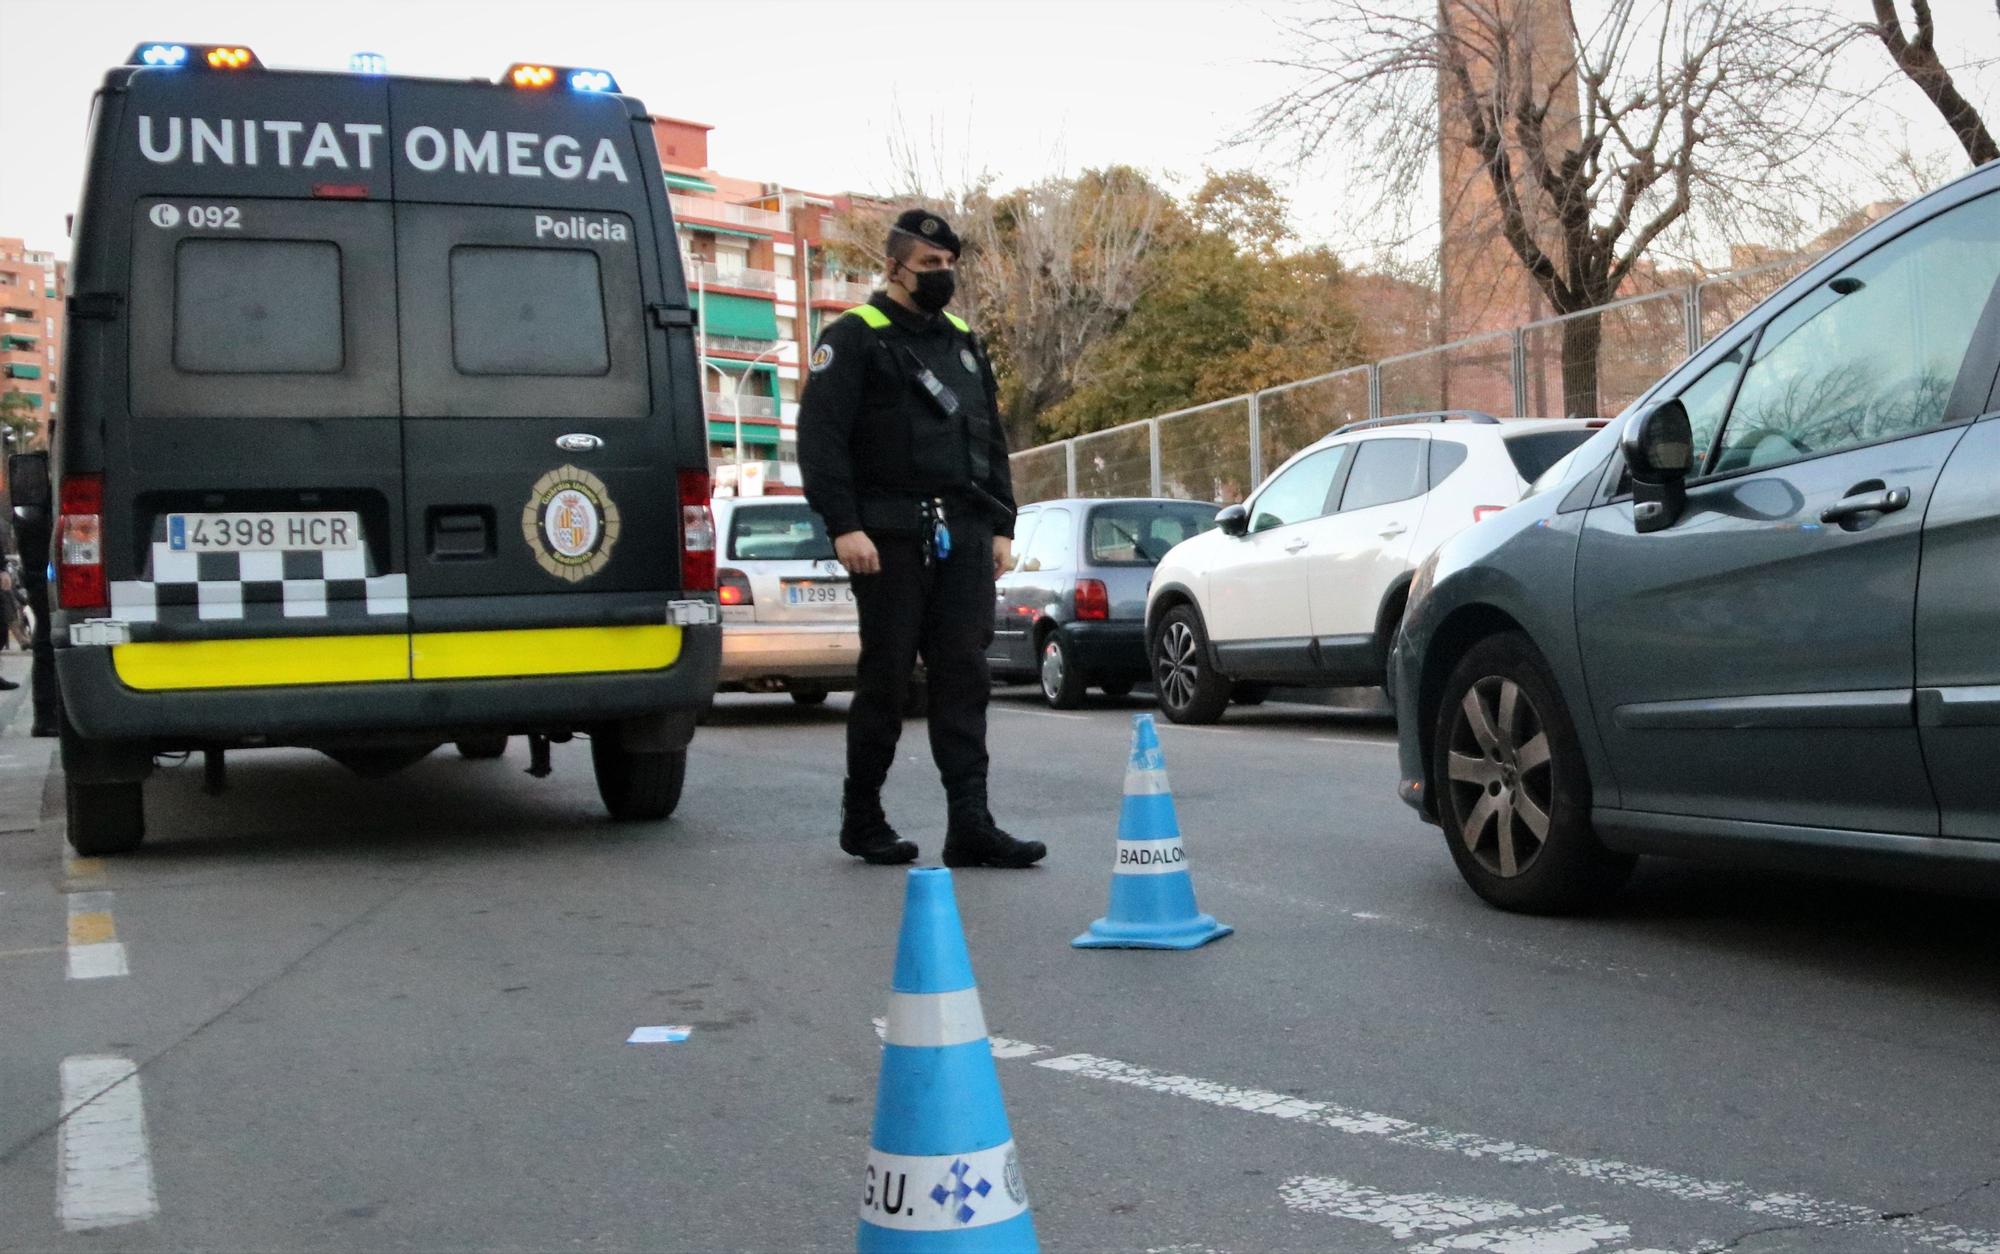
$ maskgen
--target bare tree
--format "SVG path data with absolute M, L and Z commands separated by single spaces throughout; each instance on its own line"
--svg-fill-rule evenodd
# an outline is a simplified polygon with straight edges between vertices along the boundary
M 1774 0 L 1331 0 L 1330 12 L 1292 24 L 1293 53 L 1276 63 L 1297 73 L 1300 83 L 1262 111 L 1252 134 L 1291 139 L 1304 159 L 1341 143 L 1382 207 L 1407 218 L 1429 188 L 1442 145 L 1461 145 L 1473 155 L 1473 203 L 1556 315 L 1578 313 L 1612 300 L 1666 232 L 1702 225 L 1719 232 L 1795 238 L 1812 169 L 1800 160 L 1829 132 L 1819 104 L 1827 59 L 1819 50 L 1828 24 L 1823 12 Z M 1563 323 L 1561 354 L 1565 412 L 1598 413 L 1599 319 L 1585 315 Z M 1453 209 L 1463 189 L 1444 186 L 1442 196 Z
M 2000 150 L 1978 109 L 1961 92 L 1952 73 L 1936 51 L 1936 24 L 1929 0 L 1911 0 L 1914 34 L 1904 25 L 1895 0 L 1870 0 L 1876 22 L 1863 29 L 1877 38 L 1903 75 L 1925 95 L 1942 117 L 1976 167 L 2000 156 Z

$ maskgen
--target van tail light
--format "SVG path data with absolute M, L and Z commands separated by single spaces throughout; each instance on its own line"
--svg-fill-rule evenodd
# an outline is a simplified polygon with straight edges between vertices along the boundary
M 716 590 L 716 530 L 710 506 L 711 480 L 708 471 L 681 470 L 677 477 L 681 507 L 682 541 L 681 585 L 684 592 L 707 592 Z
M 71 474 L 62 479 L 59 504 L 57 580 L 58 604 L 65 610 L 105 609 L 108 605 L 107 585 L 103 561 L 103 480 L 100 474 Z
M 1508 506 L 1500 505 L 1480 505 L 1473 508 L 1473 520 L 1475 524 L 1503 511 Z
M 1077 621 L 1104 621 L 1110 618 L 1110 606 L 1107 587 L 1104 582 L 1094 579 L 1079 579 L 1076 583 L 1073 595 L 1074 613 Z
M 733 569 L 724 568 L 717 571 L 716 582 L 719 604 L 724 607 L 753 605 L 754 601 L 751 585 L 743 572 Z

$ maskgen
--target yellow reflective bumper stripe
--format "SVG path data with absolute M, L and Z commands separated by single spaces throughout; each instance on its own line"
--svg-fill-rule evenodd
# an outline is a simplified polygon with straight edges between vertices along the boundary
M 305 637 L 136 643 L 113 647 L 113 665 L 121 681 L 132 689 L 154 691 L 364 683 L 436 679 L 564 675 L 665 669 L 677 662 L 682 646 L 682 628 L 668 625 L 589 627 L 382 635 Z
M 352 683 L 408 680 L 410 672 L 409 636 L 400 634 L 132 643 L 113 647 L 113 667 L 126 686 L 144 691 Z
M 510 676 L 554 675 L 656 670 L 673 665 L 682 647 L 682 628 L 670 625 L 562 628 L 417 634 L 411 637 L 411 676 L 417 680 Z

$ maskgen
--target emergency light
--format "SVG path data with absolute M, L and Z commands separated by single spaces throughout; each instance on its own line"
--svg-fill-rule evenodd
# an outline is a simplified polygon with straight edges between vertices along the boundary
M 235 45 L 218 46 L 158 42 L 137 45 L 126 64 L 156 68 L 183 68 L 193 65 L 204 65 L 209 69 L 229 71 L 264 68 L 253 51 L 246 47 Z
M 619 91 L 618 83 L 610 72 L 600 69 L 581 67 L 561 67 L 530 63 L 517 63 L 509 67 L 505 80 L 518 88 L 541 90 L 549 88 L 561 81 L 574 91 L 589 93 L 615 93 Z
M 382 54 L 371 52 L 357 52 L 350 55 L 349 62 L 350 72 L 365 75 L 385 75 L 387 71 L 387 59 Z

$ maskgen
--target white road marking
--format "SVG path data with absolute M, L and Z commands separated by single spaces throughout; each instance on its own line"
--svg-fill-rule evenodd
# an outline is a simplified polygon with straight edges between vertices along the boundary
M 1350 737 L 1310 736 L 1306 738 L 1312 742 L 1358 746 L 1362 746 L 1393 749 L 1397 747 L 1397 742 L 1393 740 L 1381 740 Z
M 1539 1218 L 1565 1210 L 1559 1205 L 1528 1210 L 1505 1201 L 1429 1193 L 1392 1194 L 1333 1177 L 1297 1177 L 1280 1188 L 1280 1196 L 1291 1209 L 1335 1216 L 1384 1228 L 1393 1239 L 1401 1241 L 1420 1235 L 1445 1234 L 1406 1249 L 1409 1254 L 1448 1254 L 1453 1251 L 1486 1251 L 1492 1254 L 1584 1254 L 1630 1237 L 1629 1225 L 1596 1215 L 1565 1215 L 1546 1223 L 1502 1225 L 1498 1221 Z
M 1240 1088 L 1205 1079 L 1157 1072 L 1141 1066 L 1081 1053 L 1037 1060 L 1034 1066 L 1088 1078 L 1106 1080 L 1210 1105 L 1288 1120 L 1337 1132 L 1508 1165 L 1536 1166 L 1555 1175 L 1644 1189 L 1684 1201 L 1732 1207 L 1781 1222 L 1814 1227 L 1854 1224 L 1879 1224 L 1901 1237 L 1958 1254 L 2000 1254 L 2000 1233 L 1917 1219 L 1883 1221 L 1879 1209 L 1791 1193 L 1764 1193 L 1740 1181 L 1716 1181 L 1612 1159 L 1587 1159 L 1516 1142 L 1425 1126 L 1385 1114 L 1351 1109 L 1265 1090 Z
M 113 894 L 102 891 L 69 893 L 67 897 L 68 925 L 68 978 L 78 980 L 120 977 L 130 975 L 125 946 L 116 940 L 114 917 L 112 913 Z
M 73 1056 L 61 1064 L 62 1116 L 58 1138 L 58 1217 L 67 1231 L 82 1231 L 123 1225 L 151 1219 L 158 1210 L 147 1140 L 140 1080 L 132 1060 L 116 1056 Z
M 68 979 L 79 980 L 124 977 L 130 974 L 125 946 L 117 941 L 68 947 Z
M 1056 712 L 1052 710 L 1035 710 L 1012 705 L 996 705 L 989 705 L 989 709 L 1038 717 L 1078 721 L 1089 721 L 1089 715 Z

